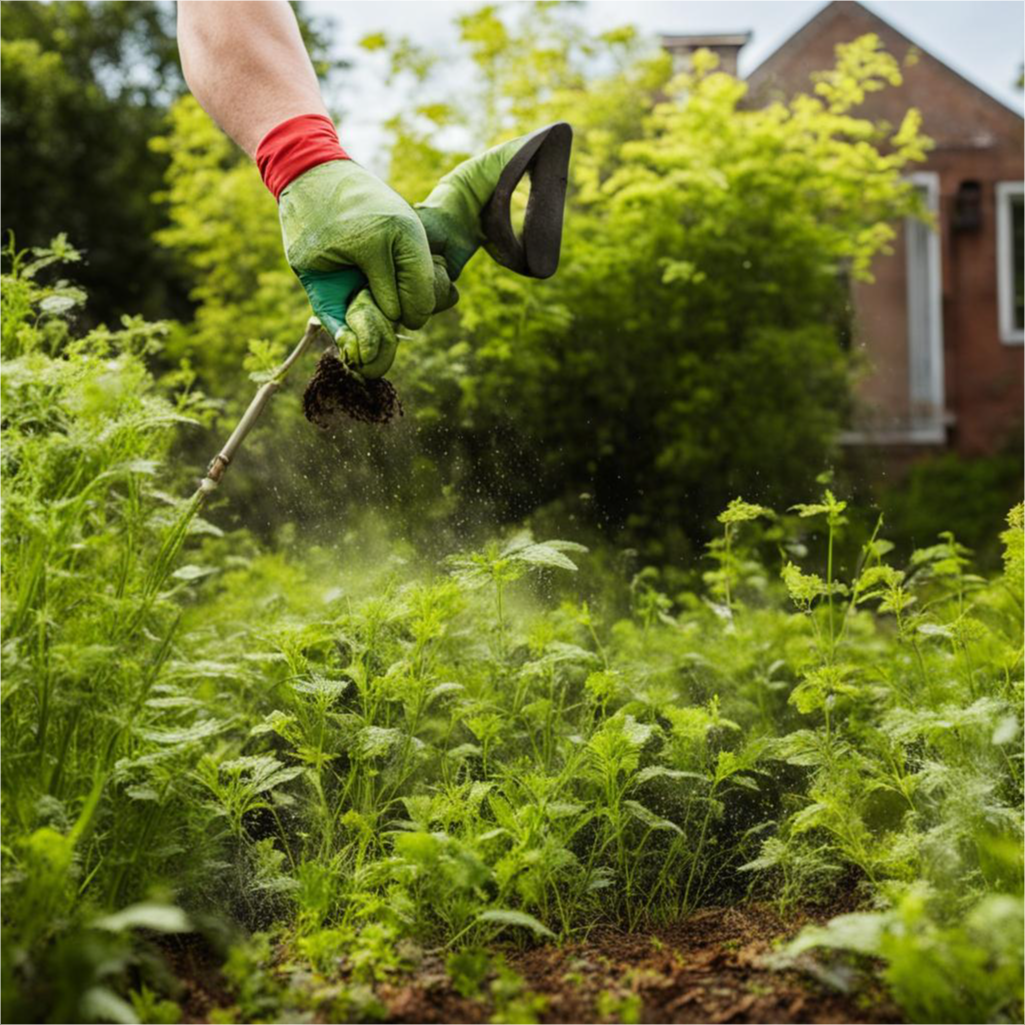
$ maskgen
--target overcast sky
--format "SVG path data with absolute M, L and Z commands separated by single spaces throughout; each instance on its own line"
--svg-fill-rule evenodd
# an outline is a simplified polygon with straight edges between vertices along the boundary
M 374 31 L 409 35 L 422 45 L 441 52 L 455 51 L 456 38 L 453 17 L 481 5 L 477 0 L 347 0 L 343 2 L 309 1 L 310 13 L 331 18 L 337 53 L 354 62 L 333 105 L 343 109 L 342 140 L 354 157 L 381 170 L 383 123 L 406 98 L 402 93 L 382 88 L 382 62 L 358 48 L 359 39 Z M 870 0 L 866 5 L 914 41 L 1019 112 L 1023 109 L 1022 93 L 1012 86 L 1023 58 L 1025 6 L 1020 0 Z M 598 30 L 630 22 L 650 34 L 719 31 L 753 31 L 753 38 L 741 53 L 740 74 L 747 74 L 824 5 L 821 0 L 635 0 L 592 0 L 580 6 L 579 18 Z

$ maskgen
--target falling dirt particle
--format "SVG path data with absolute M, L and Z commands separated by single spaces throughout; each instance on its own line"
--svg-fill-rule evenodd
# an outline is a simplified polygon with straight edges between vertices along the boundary
M 333 353 L 325 352 L 319 360 L 313 376 L 308 383 L 303 396 L 303 407 L 306 418 L 321 429 L 329 429 L 339 425 L 343 416 L 362 422 L 384 424 L 403 414 L 403 409 L 394 386 L 384 378 L 366 379 L 351 371 Z

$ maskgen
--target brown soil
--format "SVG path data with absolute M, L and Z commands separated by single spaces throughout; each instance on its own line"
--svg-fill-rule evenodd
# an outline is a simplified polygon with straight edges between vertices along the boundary
M 843 995 L 794 970 L 776 971 L 769 964 L 775 941 L 795 934 L 809 919 L 806 915 L 784 922 L 769 908 L 753 906 L 741 908 L 705 909 L 676 924 L 650 932 L 628 934 L 610 930 L 562 947 L 542 946 L 523 952 L 505 951 L 508 964 L 522 976 L 529 990 L 546 998 L 545 1022 L 601 1022 L 618 1020 L 599 1017 L 597 1003 L 603 991 L 620 1000 L 636 995 L 641 1001 L 639 1021 L 650 1023 L 781 1023 L 900 1022 L 900 1014 L 878 989 Z M 462 999 L 453 992 L 443 973 L 423 972 L 404 986 L 380 987 L 379 994 L 388 1007 L 390 1022 L 485 1022 L 491 1012 L 480 1004 Z
M 772 954 L 778 941 L 795 935 L 805 923 L 821 917 L 804 914 L 784 920 L 767 906 L 704 909 L 675 924 L 651 931 L 628 933 L 611 929 L 593 933 L 587 940 L 558 946 L 544 945 L 525 950 L 499 947 L 507 962 L 524 980 L 527 995 L 544 997 L 543 1022 L 616 1022 L 618 1010 L 635 997 L 640 1000 L 638 1020 L 647 1023 L 866 1023 L 901 1022 L 900 1014 L 877 985 L 861 979 L 861 988 L 845 995 L 816 981 L 810 973 L 772 968 Z M 453 990 L 442 954 L 423 955 L 415 971 L 375 986 L 375 995 L 388 1011 L 385 1021 L 403 1023 L 486 1023 L 496 1010 L 489 999 L 466 999 Z M 172 969 L 184 982 L 182 1005 L 187 1022 L 205 1022 L 216 1007 L 232 1004 L 217 971 L 205 963 L 201 953 L 186 946 L 171 957 Z M 601 1017 L 598 1002 L 604 992 L 610 1017 Z M 312 1021 L 331 1021 L 320 1013 Z M 342 965 L 340 983 L 347 974 Z
M 351 371 L 332 352 L 324 352 L 304 392 L 303 401 L 304 414 L 310 422 L 325 430 L 337 426 L 343 416 L 362 422 L 384 424 L 403 414 L 403 409 L 394 386 L 384 378 L 368 379 Z

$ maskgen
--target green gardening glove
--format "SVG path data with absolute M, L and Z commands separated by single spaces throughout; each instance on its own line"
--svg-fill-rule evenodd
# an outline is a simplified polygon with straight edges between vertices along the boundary
M 478 156 L 466 160 L 442 178 L 426 199 L 414 206 L 426 232 L 434 262 L 435 274 L 433 312 L 441 312 L 455 305 L 458 300 L 458 291 L 453 283 L 459 276 L 466 264 L 481 246 L 492 249 L 482 226 L 482 213 L 493 195 L 504 170 L 529 141 L 549 130 L 543 128 L 540 133 L 532 133 L 498 145 Z M 371 294 L 364 290 L 353 300 L 347 319 L 347 327 L 339 337 L 339 343 L 355 362 L 363 361 L 363 373 L 372 376 L 367 370 L 376 371 L 381 362 L 367 354 L 396 352 L 397 344 L 394 326 Z M 493 253 L 500 262 L 505 262 L 499 254 Z
M 393 324 L 397 322 L 414 329 L 422 326 L 436 307 L 436 271 L 423 226 L 408 204 L 397 193 L 352 160 L 337 159 L 311 167 L 284 188 L 278 200 L 286 258 L 306 290 L 315 314 L 338 343 L 348 361 L 368 377 L 385 374 L 394 359 L 397 340 Z M 367 283 L 360 302 L 353 301 L 354 294 Z
M 442 257 L 448 278 L 455 282 L 468 261 L 487 240 L 481 224 L 481 214 L 492 196 L 505 167 L 522 148 L 531 135 L 527 135 L 498 145 L 479 155 L 465 161 L 443 177 L 424 201 L 413 206 L 425 229 L 432 255 Z M 447 297 L 451 306 L 457 301 L 458 295 L 454 289 Z M 448 307 L 435 307 L 434 313 Z
M 555 272 L 558 262 L 572 130 L 568 124 L 558 123 L 501 144 L 462 163 L 442 178 L 426 199 L 414 208 L 425 229 L 435 267 L 433 313 L 445 310 L 456 304 L 459 295 L 453 283 L 481 245 L 502 265 L 528 277 L 545 278 Z M 397 346 L 392 320 L 366 289 L 354 298 L 347 320 L 347 327 L 338 338 L 348 353 L 363 361 L 363 373 L 377 372 L 382 362 L 371 353 L 394 352 Z M 510 203 L 516 184 L 529 167 L 532 186 L 521 240 L 517 238 L 511 224 Z

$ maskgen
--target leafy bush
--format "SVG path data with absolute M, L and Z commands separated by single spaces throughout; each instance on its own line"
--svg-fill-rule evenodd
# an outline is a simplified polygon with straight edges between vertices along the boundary
M 185 929 L 180 911 L 169 928 L 158 911 L 129 920 L 99 919 L 96 910 L 150 892 L 163 901 L 162 872 L 183 851 L 166 827 L 169 816 L 186 817 L 168 781 L 193 762 L 187 743 L 168 744 L 163 727 L 175 707 L 191 706 L 168 675 L 179 618 L 174 592 L 187 586 L 188 574 L 180 570 L 169 591 L 154 592 L 151 569 L 162 539 L 180 503 L 154 485 L 176 427 L 205 414 L 201 394 L 161 395 L 145 364 L 161 345 L 166 326 L 126 317 L 118 330 L 96 329 L 76 339 L 68 321 L 85 296 L 66 281 L 42 287 L 39 272 L 80 258 L 62 237 L 49 246 L 26 254 L 4 253 L 11 265 L 2 287 L 4 562 L 3 596 L 4 966 L 4 1016 L 33 1016 L 30 1000 L 53 1001 L 59 1020 L 92 1020 L 132 1012 L 110 989 L 108 976 L 122 977 L 133 962 L 125 931 L 137 925 L 170 931 Z M 129 766 L 139 757 L 165 774 L 157 790 L 132 787 Z M 45 993 L 55 977 L 67 984 Z
M 989 895 L 977 903 L 961 921 L 946 922 L 930 910 L 929 888 L 915 887 L 902 896 L 895 907 L 883 912 L 850 914 L 836 918 L 826 927 L 807 928 L 787 949 L 792 957 L 811 949 L 830 948 L 850 951 L 885 962 L 884 976 L 896 999 L 914 1021 L 984 1022 L 1013 1020 L 1022 1005 L 1023 920 L 1021 896 Z
M 4 238 L 12 231 L 21 245 L 41 245 L 59 231 L 66 231 L 90 256 L 78 275 L 92 297 L 87 319 L 112 322 L 125 311 L 153 316 L 189 316 L 188 281 L 176 273 L 174 255 L 158 244 L 152 235 L 167 224 L 166 210 L 151 201 L 168 166 L 166 157 L 147 143 L 163 130 L 170 104 L 185 92 L 176 39 L 173 6 L 151 0 L 93 3 L 71 0 L 27 4 L 3 0 L 0 39 L 4 107 L 2 165 L 2 226 Z M 299 2 L 295 4 L 300 27 L 317 72 L 323 79 L 336 64 L 326 60 L 327 39 Z
M 999 545 L 997 541 L 1002 510 L 1022 499 L 1023 464 L 1021 451 L 1014 449 L 989 457 L 967 458 L 951 453 L 926 459 L 914 465 L 898 485 L 881 488 L 878 501 L 887 511 L 888 534 L 906 551 L 934 539 L 942 530 L 952 530 L 961 541 L 975 550 L 981 563 L 990 565 L 999 563 Z
M 392 76 L 404 79 L 425 101 L 394 122 L 394 182 L 412 201 L 424 197 L 438 175 L 465 156 L 434 145 L 461 126 L 478 149 L 557 119 L 571 120 L 576 130 L 561 272 L 548 282 L 520 280 L 481 255 L 460 279 L 461 303 L 408 342 L 395 371 L 411 423 L 376 440 L 373 466 L 353 456 L 307 505 L 310 525 L 348 509 L 353 495 L 380 502 L 430 537 L 444 524 L 515 522 L 544 506 L 592 528 L 681 551 L 680 535 L 698 539 L 731 496 L 752 486 L 770 504 L 807 491 L 834 451 L 848 396 L 847 281 L 869 277 L 871 259 L 893 239 L 893 221 L 921 211 L 903 174 L 927 147 L 914 110 L 896 128 L 868 121 L 856 109 L 866 93 L 900 81 L 899 65 L 871 35 L 839 49 L 836 69 L 822 74 L 814 93 L 760 110 L 745 106 L 745 84 L 717 71 L 709 54 L 698 55 L 692 74 L 673 77 L 668 54 L 652 55 L 628 28 L 593 39 L 576 26 L 565 5 L 531 6 L 516 20 L 489 6 L 460 18 L 461 38 L 477 84 L 458 107 L 433 77 L 434 61 L 410 40 L 372 36 L 364 45 L 389 56 Z M 170 157 L 166 198 L 171 225 L 159 238 L 182 258 L 195 283 L 196 319 L 171 342 L 175 353 L 192 358 L 209 390 L 238 400 L 243 341 L 260 337 L 284 345 L 302 321 L 303 295 L 282 261 L 271 202 L 252 167 L 231 164 L 231 147 L 189 98 L 174 107 L 170 132 L 153 143 Z M 256 523 L 267 516 L 260 497 L 286 469 L 273 447 L 265 453 L 251 502 Z M 359 428 L 341 433 L 339 449 L 349 455 L 368 448 Z M 306 428 L 294 416 L 287 429 L 306 464 Z

